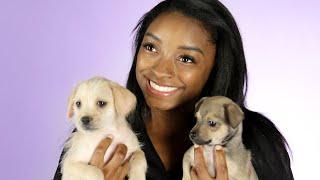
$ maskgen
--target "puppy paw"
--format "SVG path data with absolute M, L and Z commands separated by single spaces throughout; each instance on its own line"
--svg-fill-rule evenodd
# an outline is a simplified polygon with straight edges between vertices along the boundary
M 86 174 L 85 176 L 85 180 L 104 180 L 104 176 L 102 171 L 98 168 L 93 166 L 84 174 Z
M 188 177 L 183 177 L 182 180 L 191 180 L 191 178 L 190 177 L 186 178 Z
M 128 175 L 128 179 L 131 180 L 146 180 L 146 178 L 145 174 L 138 173 L 140 174 L 136 173 L 138 174 L 136 174 L 132 173 Z

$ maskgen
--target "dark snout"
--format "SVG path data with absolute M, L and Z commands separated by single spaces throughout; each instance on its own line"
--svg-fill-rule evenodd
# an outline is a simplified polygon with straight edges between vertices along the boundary
M 190 139 L 192 140 L 196 138 L 197 136 L 197 131 L 196 130 L 192 130 L 189 134 Z
M 200 137 L 199 134 L 198 130 L 191 130 L 189 134 L 189 136 L 191 140 L 194 144 L 203 145 L 211 143 L 211 140 L 205 140 Z
M 88 116 L 83 116 L 81 119 L 81 121 L 84 126 L 88 126 L 92 120 L 92 117 Z

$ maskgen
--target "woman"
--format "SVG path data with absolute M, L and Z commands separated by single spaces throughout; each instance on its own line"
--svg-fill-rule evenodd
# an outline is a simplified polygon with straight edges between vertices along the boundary
M 194 124 L 193 114 L 195 102 L 204 96 L 224 95 L 230 98 L 241 106 L 245 113 L 245 119 L 243 123 L 243 143 L 252 153 L 252 162 L 259 179 L 293 179 L 285 139 L 270 120 L 260 114 L 246 109 L 245 100 L 247 81 L 247 72 L 241 37 L 236 24 L 231 14 L 218 0 L 167 0 L 160 3 L 143 16 L 136 27 L 135 52 L 133 63 L 128 77 L 127 88 L 137 96 L 137 110 L 131 114 L 128 119 L 135 131 L 139 133 L 139 140 L 145 144 L 143 148 L 148 162 L 147 179 L 182 179 L 182 159 L 184 153 L 191 145 L 187 135 Z M 100 144 L 92 158 L 90 164 L 102 169 L 107 179 L 124 179 L 128 169 L 128 162 L 121 163 L 126 152 L 126 148 L 123 144 L 118 146 L 111 160 L 104 165 L 102 158 L 112 139 L 105 139 Z M 201 148 L 197 148 L 195 153 L 196 167 L 191 170 L 194 179 L 215 179 L 210 177 L 204 164 Z M 227 179 L 227 168 L 225 162 L 225 156 L 222 150 L 215 151 L 217 158 L 217 179 Z M 60 179 L 58 167 L 55 179 Z

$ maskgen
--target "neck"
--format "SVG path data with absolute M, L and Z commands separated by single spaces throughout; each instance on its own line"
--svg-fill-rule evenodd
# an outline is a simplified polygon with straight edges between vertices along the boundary
M 188 137 L 190 131 L 194 123 L 193 122 L 194 115 L 193 112 L 194 108 L 187 108 L 186 107 L 182 108 L 168 111 L 165 111 L 153 108 L 150 108 L 150 112 L 149 117 L 146 117 L 145 122 L 147 131 L 150 138 L 160 158 L 164 165 L 166 170 L 170 169 L 179 168 L 185 151 L 192 145 Z
M 231 139 L 228 143 L 227 141 L 226 148 L 228 151 L 227 153 L 232 156 L 237 156 L 237 154 L 242 153 L 244 152 L 245 148 L 242 142 L 242 122 L 238 127 L 234 133 L 235 133 Z
M 153 134 L 162 139 L 165 139 L 180 136 L 184 136 L 182 137 L 188 136 L 189 132 L 194 124 L 193 125 L 194 118 L 193 109 L 189 110 L 187 110 L 183 108 L 167 111 L 151 108 L 150 111 L 150 115 L 146 122 L 146 127 L 149 133 Z

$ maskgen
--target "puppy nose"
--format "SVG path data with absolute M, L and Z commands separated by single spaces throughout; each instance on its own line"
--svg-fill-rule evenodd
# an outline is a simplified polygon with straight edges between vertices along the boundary
M 84 125 L 88 125 L 90 122 L 92 118 L 88 116 L 85 116 L 81 118 L 81 120 Z
M 190 138 L 193 139 L 197 136 L 197 132 L 195 131 L 191 131 L 190 134 Z

